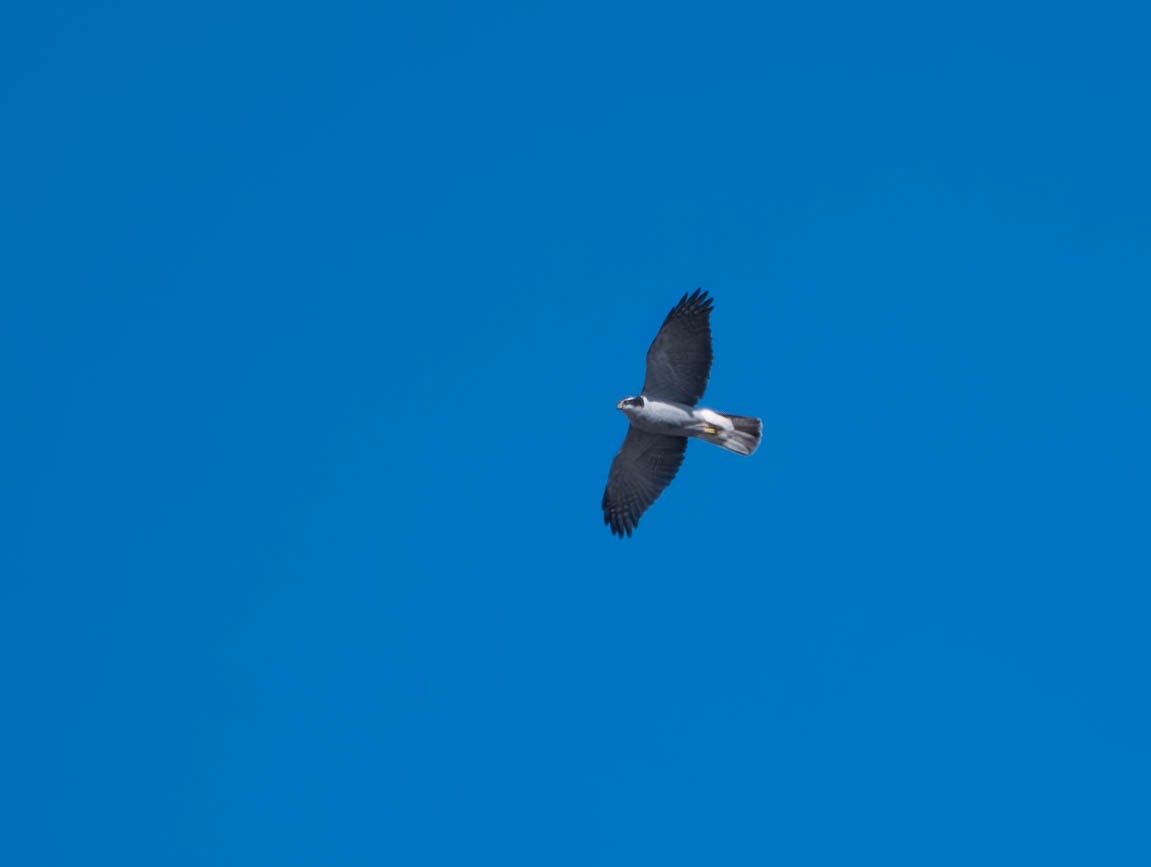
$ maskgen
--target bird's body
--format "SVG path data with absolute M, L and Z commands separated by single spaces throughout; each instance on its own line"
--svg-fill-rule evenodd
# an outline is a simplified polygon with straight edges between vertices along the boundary
M 621 401 L 618 406 L 628 417 L 633 426 L 648 433 L 702 439 L 722 446 L 737 453 L 750 455 L 758 445 L 758 436 L 752 441 L 747 441 L 738 436 L 737 421 L 746 417 L 728 415 L 708 408 L 696 408 L 680 403 L 643 398 L 642 406 Z
M 622 400 L 618 406 L 636 428 L 652 433 L 684 436 L 691 435 L 688 431 L 698 428 L 704 421 L 696 416 L 699 411 L 690 406 L 670 401 L 661 401 L 645 398 L 642 405 L 628 405 Z
M 695 406 L 706 389 L 712 358 L 710 325 L 711 299 L 699 289 L 690 295 L 685 295 L 669 314 L 647 354 L 647 374 L 641 395 L 622 399 L 616 406 L 628 416 L 631 424 L 623 446 L 613 462 L 603 500 L 604 519 L 615 535 L 630 536 L 642 515 L 673 479 L 682 463 L 688 438 L 699 438 L 741 455 L 753 454 L 762 437 L 762 422 L 757 418 L 727 414 Z

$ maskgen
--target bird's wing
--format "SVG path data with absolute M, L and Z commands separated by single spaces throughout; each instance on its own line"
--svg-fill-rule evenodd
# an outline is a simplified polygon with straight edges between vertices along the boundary
M 642 393 L 653 398 L 694 405 L 702 398 L 707 385 L 713 356 L 709 318 L 713 302 L 706 292 L 698 289 L 690 295 L 685 294 L 678 304 L 671 310 L 648 351 L 645 382 Z
M 613 461 L 602 503 L 605 524 L 609 525 L 613 534 L 630 536 L 637 526 L 642 515 L 674 478 L 683 461 L 687 445 L 687 438 L 646 432 L 631 425 L 621 449 Z

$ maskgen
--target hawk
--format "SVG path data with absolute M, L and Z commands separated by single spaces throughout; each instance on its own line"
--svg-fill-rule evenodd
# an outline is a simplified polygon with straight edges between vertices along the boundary
M 613 461 L 602 503 L 604 521 L 615 535 L 630 537 L 643 514 L 673 480 L 682 463 L 689 438 L 699 438 L 741 455 L 752 455 L 762 438 L 762 421 L 758 418 L 727 414 L 704 408 L 694 408 L 706 390 L 713 358 L 710 325 L 713 302 L 707 292 L 698 289 L 689 295 L 685 294 L 668 315 L 647 353 L 645 381 L 640 395 L 623 399 L 616 405 L 631 421 L 622 447 Z

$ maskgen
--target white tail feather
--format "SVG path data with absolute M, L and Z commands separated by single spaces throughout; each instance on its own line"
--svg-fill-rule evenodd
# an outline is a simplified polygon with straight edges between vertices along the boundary
M 721 413 L 711 410 L 717 415 L 731 424 L 731 428 L 721 427 L 714 433 L 701 433 L 700 438 L 741 455 L 752 455 L 762 440 L 762 421 L 757 418 Z

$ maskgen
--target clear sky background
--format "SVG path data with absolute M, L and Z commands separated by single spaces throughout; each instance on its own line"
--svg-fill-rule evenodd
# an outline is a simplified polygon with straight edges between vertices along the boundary
M 1149 520 L 1151 209 L 1148 20 L 1133 4 L 760 4 L 124 3 L 14 5 L 0 25 L 0 384 L 3 411 L 0 756 L 4 863 L 15 865 L 716 865 L 1145 864 L 1151 862 L 1151 672 Z M 716 357 L 707 405 L 765 418 L 765 444 L 750 460 L 693 442 L 680 475 L 629 541 L 610 537 L 598 504 L 626 423 L 614 404 L 642 385 L 644 352 L 670 306 L 696 286 L 713 292 Z

